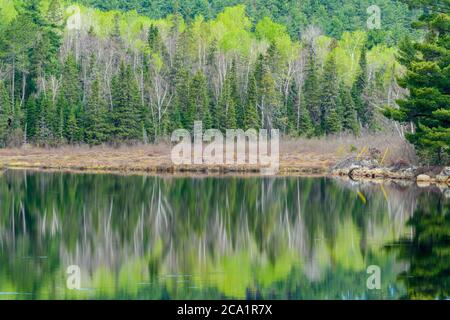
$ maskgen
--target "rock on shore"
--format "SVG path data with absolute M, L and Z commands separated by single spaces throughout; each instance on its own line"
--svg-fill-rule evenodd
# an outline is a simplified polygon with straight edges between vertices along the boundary
M 386 167 L 387 166 L 381 166 L 376 159 L 359 159 L 356 157 L 350 157 L 332 167 L 331 170 L 331 174 L 335 176 L 347 176 L 355 180 L 366 179 L 383 179 L 406 180 L 413 180 L 422 183 L 435 183 L 450 186 L 450 167 L 444 167 L 437 175 L 435 172 L 440 169 L 436 167 L 422 167 L 408 166 L 403 164 Z

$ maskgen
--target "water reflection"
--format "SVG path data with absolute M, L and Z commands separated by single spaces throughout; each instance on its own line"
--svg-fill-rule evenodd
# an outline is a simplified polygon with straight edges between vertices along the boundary
M 100 175 L 85 175 L 7 171 L 0 179 L 0 293 L 0 299 L 56 299 L 85 298 L 178 299 L 270 298 L 276 299 L 394 299 L 409 295 L 412 283 L 398 280 L 397 274 L 410 272 L 414 253 L 385 250 L 385 245 L 414 233 L 415 225 L 405 225 L 418 207 L 437 207 L 437 211 L 443 210 L 443 196 L 422 195 L 429 203 L 425 205 L 416 188 L 372 185 L 355 185 L 323 178 L 176 178 Z M 366 289 L 366 267 L 375 264 L 382 268 L 382 290 Z M 71 265 L 80 265 L 82 290 L 67 290 L 66 285 L 66 268 Z M 357 190 L 365 195 L 367 204 L 360 200 Z M 443 260 L 448 263 L 448 255 Z
M 397 253 L 399 259 L 408 263 L 408 269 L 401 273 L 398 278 L 407 287 L 407 293 L 401 298 L 408 299 L 450 299 L 450 201 L 434 193 L 424 193 L 419 196 L 418 204 L 413 217 L 410 218 L 407 223 L 411 227 L 413 231 L 409 237 L 405 237 L 394 243 L 387 246 L 389 250 Z

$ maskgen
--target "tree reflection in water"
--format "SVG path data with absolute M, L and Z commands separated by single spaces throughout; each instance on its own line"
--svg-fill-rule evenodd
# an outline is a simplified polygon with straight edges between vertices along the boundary
M 323 178 L 242 178 L 234 177 L 212 178 L 183 178 L 47 173 L 8 171 L 0 179 L 0 293 L 0 298 L 13 299 L 84 299 L 88 298 L 173 299 L 271 298 L 276 299 L 394 299 L 406 293 L 404 287 L 396 278 L 408 265 L 394 253 L 383 249 L 384 244 L 395 241 L 411 229 L 404 224 L 415 210 L 418 190 L 412 187 L 386 186 L 385 194 L 379 185 L 350 183 Z M 65 288 L 67 266 L 76 264 L 82 269 L 82 291 L 70 291 Z M 382 289 L 373 291 L 366 289 L 367 265 L 379 265 L 382 270 Z M 368 203 L 362 203 L 357 194 L 358 189 L 364 193 Z M 424 193 L 425 198 L 436 206 L 435 198 Z
M 412 233 L 410 237 L 405 237 L 400 240 L 388 246 L 388 249 L 397 253 L 400 260 L 407 262 L 409 267 L 403 272 L 398 277 L 401 282 L 405 284 L 407 290 L 404 299 L 450 299 L 450 200 L 438 192 L 430 192 L 419 195 L 418 204 L 413 216 L 409 219 L 407 223 L 412 229 Z

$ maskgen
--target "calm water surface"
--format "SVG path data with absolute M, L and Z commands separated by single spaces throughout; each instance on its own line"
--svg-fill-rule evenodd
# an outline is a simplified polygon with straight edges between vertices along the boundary
M 360 184 L 323 178 L 236 178 L 177 178 L 25 172 L 21 171 L 8 171 L 0 176 L 0 299 L 325 299 L 421 299 L 448 298 L 450 294 L 450 225 L 449 200 L 439 189 L 392 185 Z M 381 271 L 381 290 L 369 290 L 366 285 L 369 265 L 379 266 Z M 73 265 L 80 266 L 81 290 L 68 290 L 67 285 L 67 268 Z

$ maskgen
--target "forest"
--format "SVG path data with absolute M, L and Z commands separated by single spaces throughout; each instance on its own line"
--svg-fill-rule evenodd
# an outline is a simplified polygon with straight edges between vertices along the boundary
M 418 0 L 416 8 L 397 1 L 380 1 L 382 29 L 368 30 L 366 4 L 356 1 L 306 1 L 299 5 L 297 1 L 169 1 L 81 1 L 74 3 L 58 0 L 0 0 L 0 145 L 4 147 L 31 144 L 42 146 L 57 146 L 65 144 L 90 144 L 151 143 L 169 137 L 172 131 L 179 128 L 192 129 L 194 121 L 202 120 L 204 128 L 237 129 L 277 128 L 288 137 L 317 137 L 346 134 L 361 135 L 390 128 L 413 143 L 427 162 L 442 163 L 448 161 L 450 133 L 449 124 L 449 71 L 448 6 L 426 11 Z M 416 112 L 417 107 L 426 113 Z M 419 38 L 422 43 L 412 43 Z

